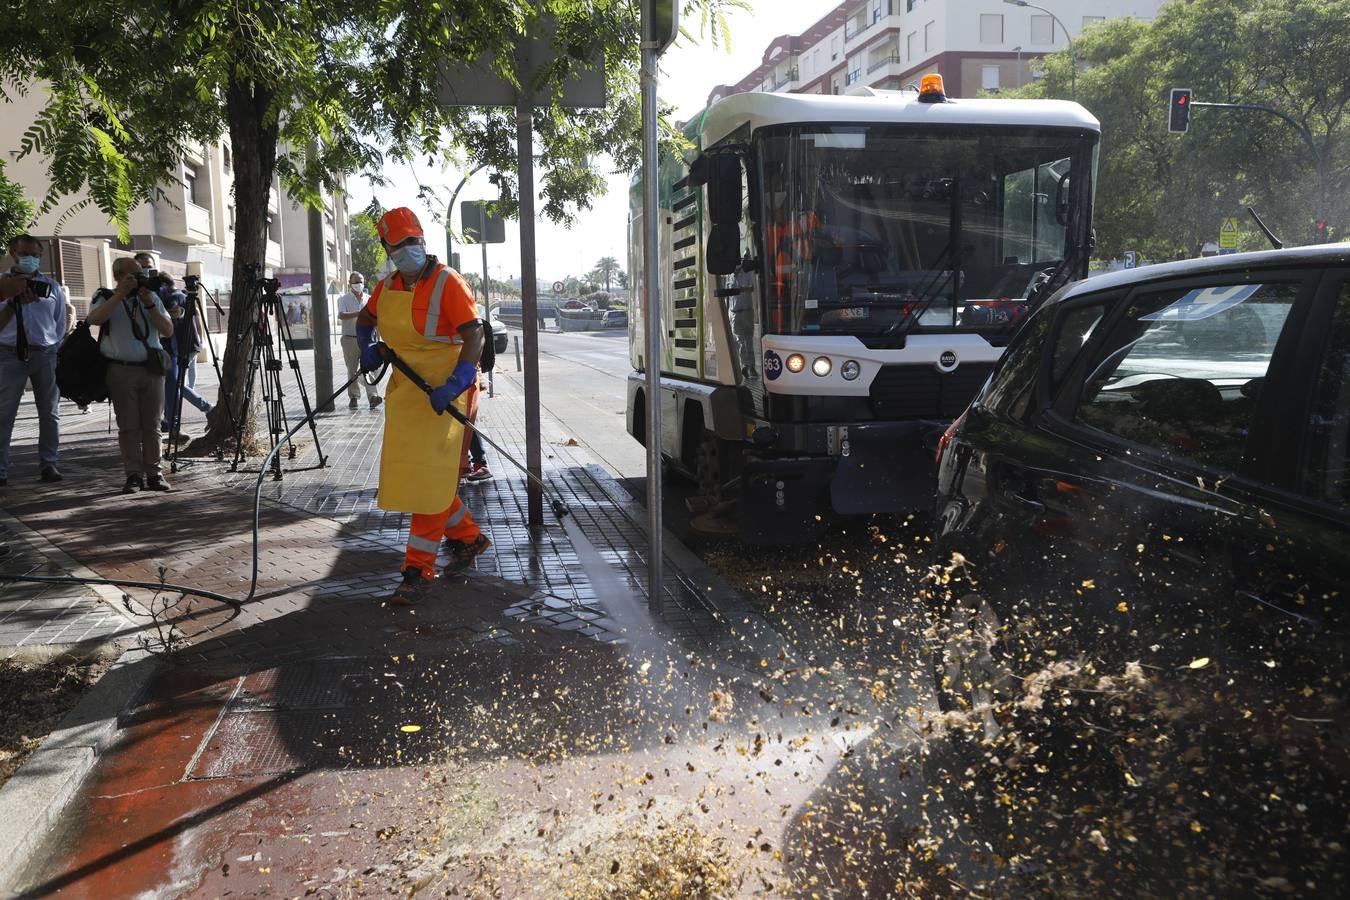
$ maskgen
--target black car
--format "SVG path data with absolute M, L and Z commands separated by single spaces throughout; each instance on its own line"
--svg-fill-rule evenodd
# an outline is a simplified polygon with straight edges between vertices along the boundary
M 977 767 L 993 767 L 1000 798 L 1039 790 L 1018 829 L 1039 833 L 1042 872 L 1070 845 L 1120 892 L 1178 896 L 1185 890 L 1347 895 L 1350 719 L 1346 713 L 1350 525 L 1350 247 L 1342 245 L 1222 256 L 1113 273 L 1066 287 L 1023 324 L 984 389 L 940 441 L 936 544 L 941 560 L 929 598 L 934 621 L 929 637 L 938 704 Z

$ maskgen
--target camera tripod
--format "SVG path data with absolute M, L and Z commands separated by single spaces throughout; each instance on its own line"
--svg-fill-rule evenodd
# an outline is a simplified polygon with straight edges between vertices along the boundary
M 186 299 L 184 315 L 195 320 L 209 352 L 219 387 L 217 405 L 222 407 L 230 419 L 231 433 L 238 433 L 238 426 L 234 416 L 228 388 L 222 376 L 220 357 L 212 340 L 204 306 L 201 302 L 202 292 L 206 295 L 224 322 L 226 315 L 216 299 L 194 274 L 185 277 Z M 177 349 L 176 364 L 176 377 L 166 398 L 167 419 L 170 425 L 168 436 L 169 446 L 172 452 L 168 454 L 172 473 L 177 474 L 184 440 L 181 434 L 182 406 L 191 358 L 195 351 L 180 345 Z M 224 444 L 219 444 L 214 454 L 219 462 L 224 460 Z
M 294 376 L 318 459 L 315 465 L 290 468 L 294 472 L 324 468 L 327 460 L 322 451 L 312 409 L 284 311 L 277 293 L 280 286 L 278 280 L 261 278 L 262 267 L 257 263 L 248 265 L 249 284 L 245 300 L 251 320 L 244 327 L 252 330 L 253 337 L 242 409 L 247 411 L 251 405 L 256 381 L 261 381 L 261 398 L 266 417 L 270 452 L 284 442 L 288 459 L 294 460 L 298 454 L 285 409 L 282 382 L 283 363 L 277 352 L 278 343 Z M 244 457 L 248 428 L 246 414 L 235 422 L 235 453 L 230 471 L 241 471 L 239 466 Z M 281 480 L 283 473 L 281 453 L 271 454 L 273 480 Z M 276 324 L 275 336 L 271 326 L 273 319 Z

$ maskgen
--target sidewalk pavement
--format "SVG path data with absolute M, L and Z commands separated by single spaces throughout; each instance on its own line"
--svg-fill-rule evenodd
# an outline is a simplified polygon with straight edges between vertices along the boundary
M 183 645 L 170 664 L 141 661 L 148 687 L 49 839 L 13 883 L 16 890 L 83 897 L 333 892 L 382 897 L 435 885 L 437 893 L 583 897 L 665 878 L 741 878 L 738 890 L 769 890 L 804 878 L 808 857 L 780 851 L 800 809 L 858 737 L 848 726 L 811 728 L 827 709 L 782 721 L 785 703 L 764 680 L 786 669 L 785 658 L 747 605 L 680 546 L 670 547 L 664 614 L 653 617 L 641 602 L 646 537 L 621 489 L 546 422 L 546 472 L 604 563 L 598 570 L 555 522 L 534 542 L 524 527 L 525 481 L 495 457 L 496 481 L 466 487 L 464 495 L 495 545 L 468 577 L 438 583 L 435 597 L 411 610 L 383 603 L 397 582 L 407 519 L 373 507 L 382 411 L 347 411 L 342 401 L 318 421 L 326 467 L 264 483 L 257 597 L 237 610 L 207 601 L 134 591 L 141 634 L 162 637 L 168 619 Z M 125 579 L 187 583 L 242 598 L 251 571 L 252 477 L 210 460 L 185 461 L 171 494 L 122 496 L 115 440 L 90 416 L 67 411 L 62 454 L 66 482 L 50 487 L 12 477 L 3 499 L 7 513 L 37 534 L 14 558 L 34 566 L 48 544 L 72 568 Z M 502 446 L 524 455 L 520 383 L 499 374 L 496 398 L 484 399 L 480 422 Z M 16 430 L 13 473 L 32 465 L 35 423 L 25 418 Z M 74 591 L 88 616 L 112 616 L 116 598 Z M 25 623 L 36 636 L 59 621 L 34 602 Z M 318 460 L 306 430 L 294 466 Z M 664 870 L 681 852 L 694 873 Z

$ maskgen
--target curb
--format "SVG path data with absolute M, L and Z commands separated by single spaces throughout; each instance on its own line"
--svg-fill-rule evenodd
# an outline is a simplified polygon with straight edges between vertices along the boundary
M 769 622 L 740 592 L 728 584 L 712 570 L 690 549 L 667 530 L 663 529 L 663 555 L 683 575 L 700 587 L 699 597 L 732 632 L 743 631 L 766 654 L 772 646 L 778 651 L 790 653 L 786 643 Z M 584 467 L 587 474 L 596 482 L 619 511 L 634 523 L 643 536 L 651 534 L 646 509 L 631 498 L 602 465 L 587 462 Z
M 13 880 L 22 873 L 117 732 L 122 717 L 141 696 L 160 664 L 147 651 L 137 648 L 122 653 L 110 669 L 66 716 L 35 752 L 0 789 L 0 884 L 7 895 L 17 890 Z

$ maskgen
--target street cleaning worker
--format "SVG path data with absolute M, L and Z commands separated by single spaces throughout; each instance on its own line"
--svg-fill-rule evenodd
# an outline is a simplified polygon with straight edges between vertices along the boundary
M 374 335 L 377 324 L 382 341 L 428 383 L 437 386 L 430 397 L 395 369 L 385 396 L 386 411 L 377 503 L 384 510 L 412 513 L 402 581 L 391 602 L 410 605 L 420 599 L 436 577 L 436 562 L 442 538 L 448 539 L 451 559 L 444 574 L 455 575 L 467 569 L 490 545 L 457 493 L 464 433 L 463 425 L 444 412 L 453 402 L 463 413 L 467 404 L 466 390 L 475 385 L 483 343 L 483 330 L 470 289 L 459 274 L 426 254 L 423 228 L 413 211 L 403 206 L 384 213 L 376 229 L 395 271 L 377 284 L 356 322 L 362 369 L 371 372 L 382 364 L 381 348 Z

